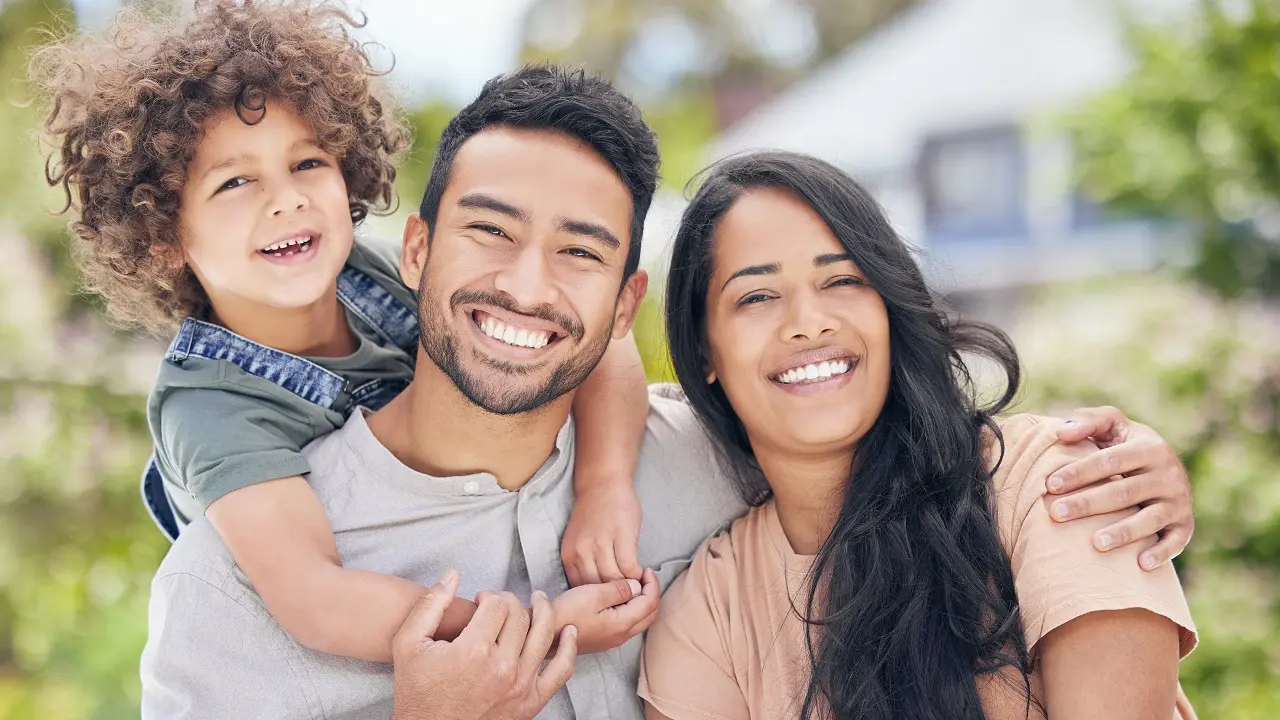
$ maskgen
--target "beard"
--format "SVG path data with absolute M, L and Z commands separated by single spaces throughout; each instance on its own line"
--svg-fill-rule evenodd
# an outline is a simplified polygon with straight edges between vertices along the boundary
M 488 412 L 500 415 L 522 414 L 537 409 L 575 389 L 587 379 L 607 350 L 613 327 L 612 318 L 606 330 L 596 338 L 587 338 L 581 323 L 550 306 L 522 308 L 509 294 L 475 290 L 459 290 L 450 297 L 448 316 L 442 311 L 438 293 L 428 291 L 425 271 L 420 287 L 419 326 L 421 347 L 431 359 L 472 403 Z M 565 330 L 568 335 L 560 341 L 572 341 L 579 347 L 578 351 L 555 367 L 545 381 L 539 382 L 532 375 L 545 371 L 544 367 L 513 363 L 490 357 L 474 347 L 469 358 L 459 358 L 458 342 L 449 325 L 449 317 L 457 315 L 457 308 L 468 303 L 488 304 L 511 312 L 552 322 Z

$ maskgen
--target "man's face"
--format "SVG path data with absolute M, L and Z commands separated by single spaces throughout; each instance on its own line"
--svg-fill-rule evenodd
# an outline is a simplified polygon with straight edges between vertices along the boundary
M 647 281 L 638 271 L 619 292 L 630 239 L 632 200 L 626 185 L 607 162 L 582 142 L 554 132 L 495 127 L 467 140 L 456 154 L 429 244 L 424 223 L 415 215 L 407 225 L 402 270 L 406 283 L 419 282 L 421 343 L 426 353 L 472 402 L 492 413 L 511 414 L 531 411 L 576 388 L 593 370 L 613 336 L 622 337 L 629 328 Z

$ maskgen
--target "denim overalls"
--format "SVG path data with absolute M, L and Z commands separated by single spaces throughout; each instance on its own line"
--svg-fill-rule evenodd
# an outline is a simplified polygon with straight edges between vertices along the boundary
M 356 405 L 379 409 L 402 391 L 408 382 L 398 379 L 375 379 L 352 389 L 348 380 L 304 358 L 258 344 L 219 326 L 187 317 L 166 352 L 165 361 L 179 364 L 188 357 L 229 361 L 248 374 L 267 380 L 308 401 L 345 415 Z M 408 307 L 366 273 L 347 264 L 338 276 L 337 295 L 347 309 L 377 331 L 385 340 L 404 350 L 412 358 L 416 356 L 418 341 L 417 309 Z M 141 489 L 143 500 L 153 520 L 171 541 L 177 538 L 180 529 L 153 455 L 142 476 Z

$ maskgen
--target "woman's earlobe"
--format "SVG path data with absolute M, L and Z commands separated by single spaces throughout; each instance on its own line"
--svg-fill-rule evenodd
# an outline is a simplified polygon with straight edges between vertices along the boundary
M 717 379 L 717 377 L 714 371 L 707 373 L 706 380 L 707 385 L 711 385 L 715 383 Z

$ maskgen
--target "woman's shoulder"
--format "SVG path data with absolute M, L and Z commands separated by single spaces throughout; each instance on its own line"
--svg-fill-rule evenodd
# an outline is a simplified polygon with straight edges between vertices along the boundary
M 670 591 L 677 600 L 696 595 L 726 611 L 741 577 L 748 569 L 744 565 L 763 557 L 772 557 L 772 553 L 762 552 L 770 541 L 767 514 L 772 511 L 772 501 L 762 506 L 752 508 L 744 515 L 736 519 L 726 528 L 705 540 L 693 555 L 690 566 L 682 576 L 685 580 L 674 585 Z

